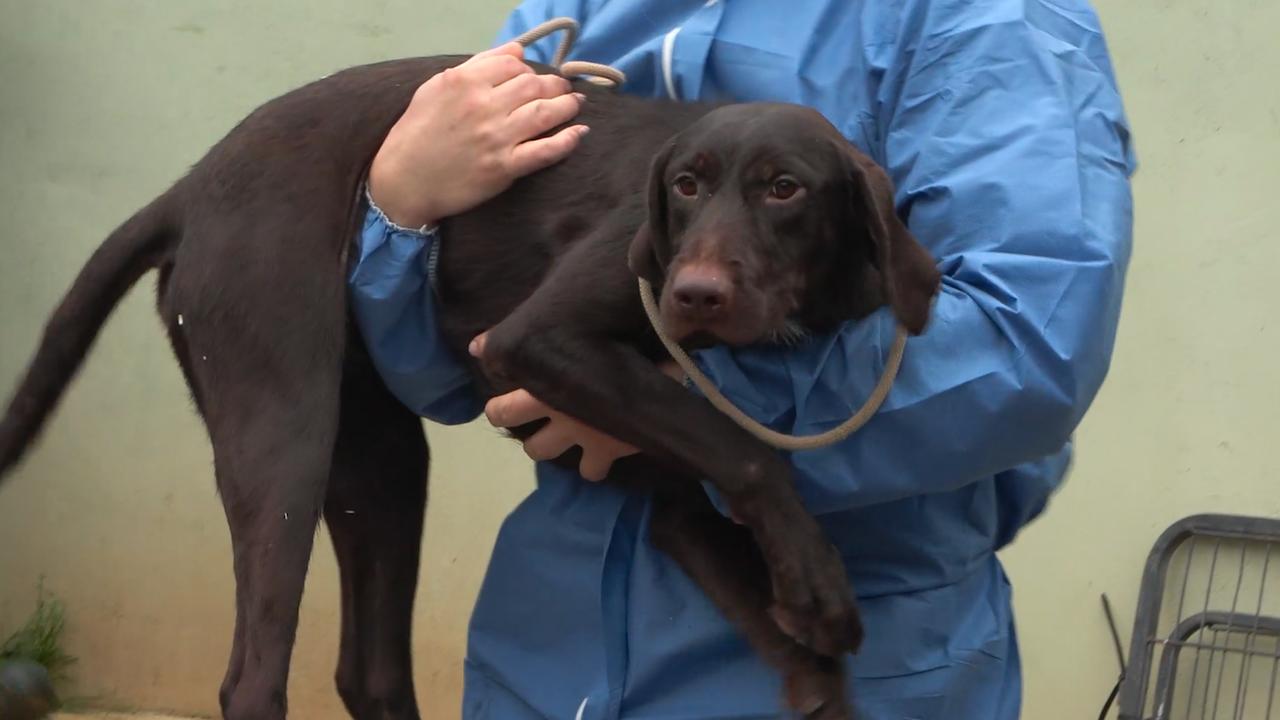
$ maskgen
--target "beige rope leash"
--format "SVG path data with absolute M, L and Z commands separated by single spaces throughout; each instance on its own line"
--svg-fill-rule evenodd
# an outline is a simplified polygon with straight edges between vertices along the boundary
M 678 344 L 668 336 L 662 326 L 657 303 L 649 281 L 639 278 L 639 291 L 644 309 L 655 332 L 669 353 L 690 380 L 717 409 L 755 437 L 777 449 L 797 451 L 825 447 L 843 440 L 861 428 L 879 409 L 888 394 L 900 368 L 907 338 L 907 331 L 899 325 L 883 372 L 869 397 L 855 414 L 838 426 L 822 433 L 805 436 L 795 436 L 774 431 L 748 416 L 723 395 Z M 578 36 L 579 24 L 571 18 L 563 17 L 542 23 L 516 38 L 515 42 L 527 46 L 557 31 L 564 30 L 566 34 L 557 49 L 550 64 L 567 77 L 585 76 L 592 82 L 619 87 L 625 83 L 625 74 L 607 65 L 579 61 L 563 62 Z
M 568 17 L 562 17 L 547 21 L 523 33 L 512 41 L 526 47 L 560 30 L 565 31 L 565 35 L 554 54 L 549 64 L 566 77 L 576 77 L 581 76 L 593 83 L 620 88 L 626 82 L 625 74 L 607 65 L 582 61 L 564 61 L 576 40 L 580 27 L 576 20 Z
M 665 333 L 661 324 L 657 303 L 648 280 L 640 279 L 639 286 L 644 309 L 659 339 L 690 380 L 704 393 L 713 406 L 755 437 L 776 448 L 795 451 L 822 448 L 843 440 L 861 428 L 877 412 L 890 390 L 900 366 L 907 338 L 907 331 L 899 325 L 885 368 L 871 394 L 855 414 L 835 428 L 813 435 L 797 436 L 777 432 L 756 421 L 731 403 L 700 370 L 683 349 Z

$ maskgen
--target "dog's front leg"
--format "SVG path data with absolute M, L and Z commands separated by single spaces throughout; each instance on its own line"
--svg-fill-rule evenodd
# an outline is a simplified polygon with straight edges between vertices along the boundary
M 862 632 L 841 558 L 796 494 L 788 463 L 698 397 L 680 387 L 631 346 L 604 335 L 592 335 L 560 313 L 536 312 L 537 302 L 528 303 L 489 333 L 482 366 L 496 387 L 522 387 L 551 406 L 641 449 L 644 453 L 708 479 L 725 498 L 736 518 L 751 530 L 762 551 L 772 579 L 775 621 L 798 641 L 824 654 L 834 656 L 856 649 Z M 538 320 L 558 314 L 558 324 Z

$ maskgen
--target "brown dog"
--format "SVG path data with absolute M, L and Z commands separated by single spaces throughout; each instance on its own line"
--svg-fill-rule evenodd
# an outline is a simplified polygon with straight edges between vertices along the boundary
M 477 383 L 488 395 L 518 387 L 644 451 L 615 465 L 609 479 L 656 496 L 652 535 L 786 677 L 789 705 L 819 718 L 848 718 L 839 656 L 857 648 L 862 632 L 841 560 L 797 498 L 787 461 L 656 370 L 662 351 L 636 296 L 636 273 L 659 287 L 664 324 L 687 344 L 768 342 L 800 332 L 825 332 L 887 304 L 910 331 L 922 332 L 940 279 L 932 259 L 896 218 L 888 179 L 817 114 L 791 105 L 691 105 L 635 99 L 578 83 L 588 98 L 580 119 L 595 129 L 568 160 L 523 179 L 489 203 L 445 222 L 439 283 L 441 324 L 460 358 L 472 336 L 492 328 Z M 232 534 L 237 608 L 234 647 L 220 695 L 224 714 L 234 719 L 284 717 L 286 679 L 315 525 L 322 514 L 330 527 L 341 570 L 343 623 L 337 685 L 354 718 L 417 718 L 408 641 L 426 491 L 427 449 L 420 422 L 385 390 L 347 314 L 344 281 L 353 238 L 366 210 L 361 189 L 372 156 L 420 83 L 464 57 L 391 61 L 350 69 L 282 96 L 251 114 L 170 189 L 116 230 L 93 255 L 50 321 L 37 354 L 0 424 L 0 474 L 9 471 L 31 443 L 119 298 L 149 269 L 159 269 L 159 310 L 213 444 L 218 486 Z M 714 511 L 696 478 L 707 478 L 725 496 L 742 528 Z

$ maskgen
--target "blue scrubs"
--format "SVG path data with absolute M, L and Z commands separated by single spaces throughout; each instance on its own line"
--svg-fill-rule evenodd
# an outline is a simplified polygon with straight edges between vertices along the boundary
M 890 173 L 910 229 L 938 258 L 945 277 L 929 331 L 910 341 L 898 381 L 880 413 L 862 431 L 837 446 L 792 456 L 801 492 L 843 554 L 869 630 L 865 647 L 849 666 L 856 703 L 862 719 L 1008 720 L 1019 716 L 1021 680 L 1009 585 L 995 553 L 1041 512 L 1068 470 L 1072 433 L 1104 380 L 1112 351 L 1131 244 L 1130 176 L 1135 167 L 1127 122 L 1098 20 L 1084 0 L 900 0 L 893 2 L 738 0 L 530 0 L 514 12 L 500 37 L 505 40 L 552 16 L 573 16 L 584 29 L 572 57 L 612 64 L 628 73 L 627 93 L 688 99 L 783 100 L 814 106 Z M 653 548 L 647 531 L 648 503 L 540 463 L 537 488 L 503 524 L 471 623 L 463 717 L 468 720 L 585 719 L 667 720 L 775 718 L 780 716 L 780 682 L 672 562 Z M 434 237 L 391 226 L 374 210 L 363 229 L 361 258 L 351 278 L 353 305 L 380 370 L 401 400 L 423 415 L 449 424 L 473 419 L 481 409 L 459 366 L 438 341 L 426 268 Z M 792 349 L 707 350 L 697 358 L 730 399 L 773 428 L 803 435 L 831 428 L 860 406 L 879 376 L 895 326 L 883 312 Z M 537 43 L 529 56 L 546 61 L 559 39 Z

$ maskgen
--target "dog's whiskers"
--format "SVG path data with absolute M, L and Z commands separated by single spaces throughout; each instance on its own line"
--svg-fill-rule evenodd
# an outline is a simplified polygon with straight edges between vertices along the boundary
M 768 341 L 773 344 L 793 346 L 805 340 L 808 336 L 808 331 L 796 321 L 788 319 L 784 324 L 782 328 L 772 331 L 768 337 Z

